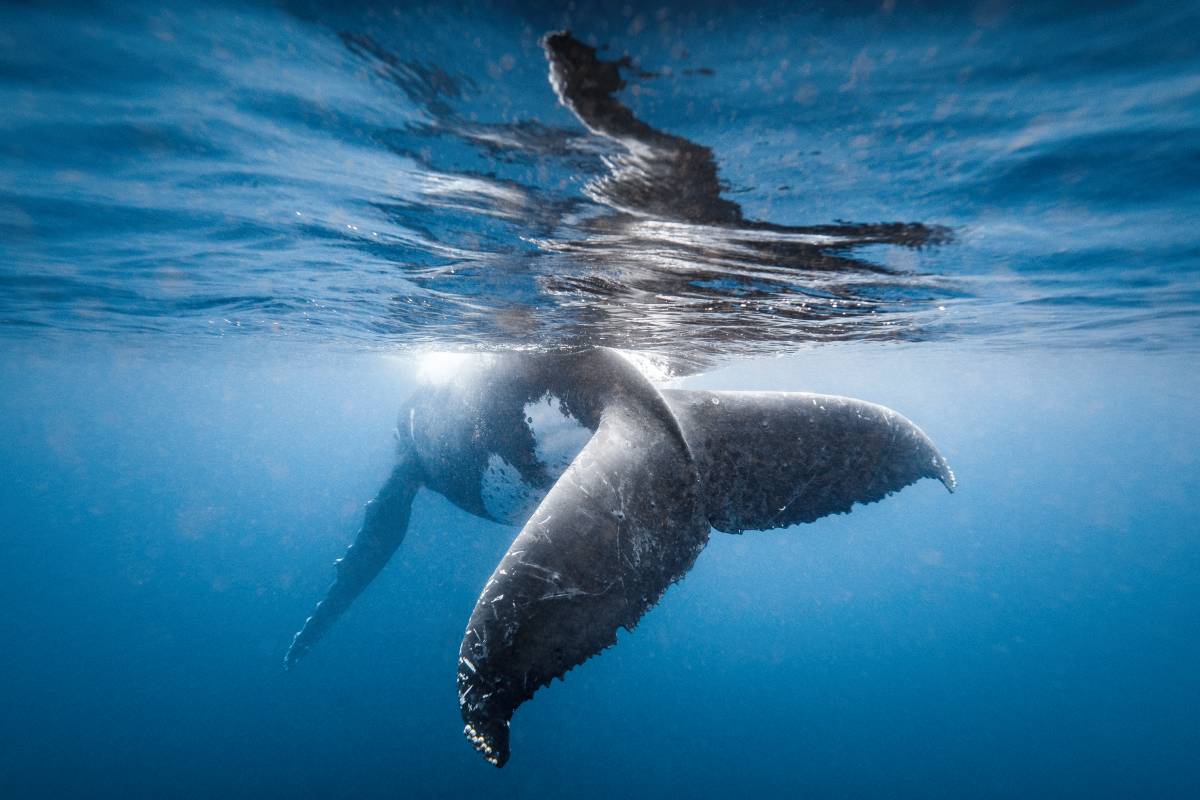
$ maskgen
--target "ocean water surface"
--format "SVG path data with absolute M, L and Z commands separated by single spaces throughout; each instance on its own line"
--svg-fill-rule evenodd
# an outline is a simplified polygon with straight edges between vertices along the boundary
M 1200 507 L 1200 236 L 1200 6 L 1193 4 L 896 3 L 319 5 L 311 3 L 0 6 L 0 639 L 0 793 L 7 797 L 728 797 L 1193 797 L 1200 791 Z M 788 530 L 713 536 L 691 571 L 616 645 L 541 691 L 513 717 L 511 762 L 497 772 L 464 741 L 454 678 L 460 638 L 480 590 L 517 531 L 471 516 L 431 491 L 417 494 L 407 539 L 385 570 L 302 665 L 284 672 L 283 656 L 394 461 L 396 414 L 432 351 L 568 351 L 601 345 L 631 352 L 663 386 L 837 393 L 891 406 L 921 426 L 956 470 L 956 493 L 925 480 L 883 501 Z

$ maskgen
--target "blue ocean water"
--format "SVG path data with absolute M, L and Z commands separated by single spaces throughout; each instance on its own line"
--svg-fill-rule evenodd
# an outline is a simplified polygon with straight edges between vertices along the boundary
M 454 4 L 52 5 L 0 7 L 0 606 L 0 793 L 7 797 L 729 796 L 900 797 L 1192 797 L 1199 791 L 1200 421 L 1195 399 L 1200 388 L 1200 6 L 1184 4 L 915 4 Z M 541 692 L 513 718 L 513 761 L 497 772 L 464 742 L 454 680 L 459 640 L 480 588 L 516 533 L 422 492 L 403 548 L 318 649 L 288 673 L 281 659 L 391 465 L 396 412 L 427 349 L 563 348 L 601 344 L 637 350 L 669 363 L 676 386 L 842 393 L 899 409 L 935 440 L 961 479 L 954 496 L 926 480 L 880 503 L 783 531 L 714 536 L 689 575 L 614 646 Z M 662 142 L 708 148 L 732 222 L 680 213 L 672 203 L 697 183 L 667 183 L 653 159 L 633 163 L 635 201 L 628 201 L 629 147 L 567 106 L 551 85 L 540 37 L 564 28 L 622 69 L 618 100 Z

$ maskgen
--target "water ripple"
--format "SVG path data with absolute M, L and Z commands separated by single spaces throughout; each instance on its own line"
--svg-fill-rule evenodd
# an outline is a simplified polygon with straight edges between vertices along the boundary
M 1195 347 L 1200 338 L 1200 255 L 1192 222 L 1200 216 L 1200 56 L 1193 36 L 1196 11 L 1132 4 L 1110 14 L 1054 6 L 996 12 L 800 10 L 764 2 L 758 9 L 698 14 L 668 5 L 651 21 L 593 11 L 487 12 L 471 23 L 434 4 L 393 15 L 367 9 L 98 7 L 56 13 L 32 7 L 0 10 L 0 235 L 0 336 L 92 336 L 203 342 L 208 335 L 287 337 L 349 347 L 558 348 L 602 344 L 659 352 L 690 369 L 727 356 L 837 341 L 978 341 L 1000 346 Z

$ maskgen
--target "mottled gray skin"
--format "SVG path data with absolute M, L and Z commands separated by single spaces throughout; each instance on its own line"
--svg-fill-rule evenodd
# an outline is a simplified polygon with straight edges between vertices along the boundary
M 424 484 L 475 515 L 524 526 L 482 590 L 460 647 L 458 689 L 466 736 L 488 761 L 500 767 L 507 761 L 509 722 L 516 708 L 540 688 L 615 642 L 618 628 L 631 629 L 671 584 L 688 572 L 713 528 L 729 533 L 784 527 L 873 502 L 923 477 L 937 478 L 953 490 L 954 477 L 932 443 L 911 422 L 886 408 L 845 398 L 805 394 L 659 390 L 615 351 L 592 350 L 573 354 L 515 354 L 481 357 L 448 381 L 422 388 L 403 407 L 398 425 L 398 466 L 368 509 L 355 542 L 337 564 L 337 579 L 294 641 L 285 661 L 290 666 L 307 652 L 385 564 L 404 536 L 413 495 Z M 562 437 L 546 421 L 574 425 L 581 438 Z M 572 445 L 564 454 L 550 456 L 549 444 Z
M 514 519 L 489 511 L 480 494 L 481 478 L 491 457 L 497 455 L 516 468 L 526 483 L 545 494 L 558 477 L 538 459 L 534 432 L 526 421 L 526 406 L 548 396 L 559 400 L 563 412 L 594 433 L 607 409 L 618 407 L 634 408 L 662 421 L 681 445 L 683 438 L 661 395 L 628 360 L 609 350 L 593 350 L 582 353 L 560 354 L 504 354 L 478 357 L 445 383 L 425 387 L 409 398 L 400 411 L 401 447 L 411 447 L 422 467 L 425 484 L 471 513 L 500 522 L 523 523 L 525 519 Z

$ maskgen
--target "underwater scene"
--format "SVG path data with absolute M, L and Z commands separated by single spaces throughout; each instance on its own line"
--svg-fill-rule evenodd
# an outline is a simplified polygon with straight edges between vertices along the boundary
M 0 798 L 729 798 L 1188 798 L 1200 795 L 1200 3 L 948 2 L 495 2 L 0 4 L 0 631 Z

